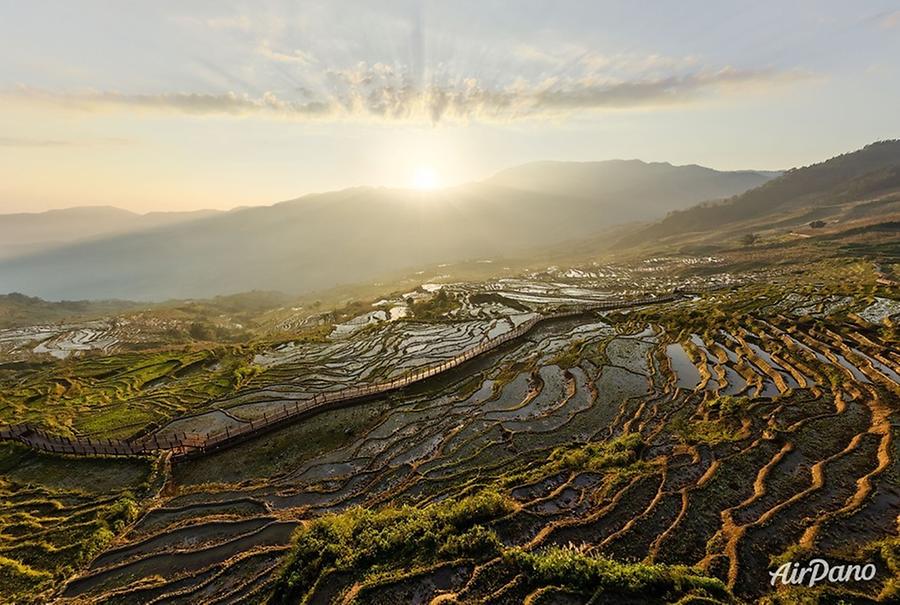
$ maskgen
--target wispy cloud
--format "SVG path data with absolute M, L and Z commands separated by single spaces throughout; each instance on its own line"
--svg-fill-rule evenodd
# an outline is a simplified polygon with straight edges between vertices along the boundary
M 535 81 L 517 79 L 503 86 L 491 85 L 476 78 L 433 78 L 429 84 L 419 86 L 409 68 L 361 63 L 350 69 L 324 71 L 318 90 L 301 89 L 291 99 L 270 91 L 257 96 L 234 92 L 217 94 L 195 93 L 134 94 L 106 91 L 64 93 L 21 87 L 6 95 L 75 110 L 93 111 L 114 110 L 168 111 L 199 115 L 259 115 L 306 120 L 339 119 L 366 119 L 440 122 L 444 120 L 510 120 L 559 117 L 586 111 L 635 109 L 685 104 L 749 88 L 762 89 L 808 77 L 805 73 L 727 68 L 695 71 L 686 74 L 628 79 L 616 79 L 602 76 L 548 77 Z
M 53 139 L 47 139 L 16 137 L 0 137 L 0 147 L 15 148 L 41 148 L 64 147 L 92 146 L 99 145 L 130 145 L 133 141 L 121 138 L 96 138 L 77 140 Z
M 891 29 L 900 28 L 900 10 L 891 12 L 883 13 L 878 16 L 878 23 L 881 28 L 886 29 Z
M 256 113 L 265 113 L 304 116 L 311 116 L 329 113 L 327 106 L 311 102 L 292 102 L 283 100 L 269 92 L 257 98 L 232 92 L 221 94 L 178 93 L 148 94 L 125 94 L 117 92 L 99 91 L 72 93 L 60 93 L 25 87 L 20 87 L 6 96 L 26 99 L 30 102 L 49 104 L 68 109 L 84 111 L 97 111 L 115 109 L 174 111 L 189 114 L 219 114 L 236 115 Z
M 57 147 L 70 146 L 71 142 L 63 140 L 35 139 L 12 137 L 0 137 L 0 147 L 25 148 L 32 147 L 36 148 Z
M 696 68 L 700 62 L 694 55 L 676 56 L 668 56 L 655 53 L 621 53 L 609 54 L 598 52 L 579 44 L 568 43 L 556 45 L 551 48 L 545 48 L 529 44 L 518 44 L 513 47 L 512 55 L 528 63 L 547 66 L 556 69 L 582 70 L 595 73 L 599 72 L 629 74 L 651 74 L 666 71 L 670 73 L 683 69 Z
M 201 27 L 215 31 L 232 31 L 249 32 L 254 30 L 255 26 L 253 19 L 249 15 L 243 14 L 237 14 L 233 15 L 219 16 L 205 18 L 179 15 L 171 18 L 175 22 L 186 26 Z
M 310 65 L 316 62 L 315 58 L 309 53 L 299 49 L 295 49 L 287 52 L 276 50 L 271 47 L 268 41 L 264 41 L 259 44 L 256 51 L 259 55 L 267 60 L 282 63 L 291 63 L 303 66 Z

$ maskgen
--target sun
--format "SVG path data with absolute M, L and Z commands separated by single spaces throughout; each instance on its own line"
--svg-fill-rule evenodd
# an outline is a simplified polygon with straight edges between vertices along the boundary
M 440 181 L 437 173 L 431 166 L 419 166 L 414 173 L 411 184 L 413 188 L 421 190 L 430 190 L 438 188 L 440 185 Z

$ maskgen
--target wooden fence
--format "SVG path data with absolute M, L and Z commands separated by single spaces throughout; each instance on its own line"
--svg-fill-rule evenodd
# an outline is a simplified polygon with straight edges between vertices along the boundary
M 158 432 L 133 440 L 118 440 L 83 438 L 71 438 L 50 433 L 35 425 L 26 423 L 0 426 L 0 440 L 16 440 L 36 450 L 58 454 L 97 456 L 122 456 L 153 455 L 163 452 L 171 452 L 173 461 L 198 456 L 227 447 L 320 411 L 341 407 L 398 390 L 448 371 L 526 334 L 540 322 L 575 316 L 590 312 L 616 309 L 673 301 L 679 296 L 673 294 L 659 297 L 585 305 L 544 316 L 536 315 L 497 337 L 488 338 L 448 360 L 426 366 L 405 376 L 386 381 L 324 393 L 319 393 L 306 401 L 282 404 L 282 408 L 255 421 L 249 420 L 243 425 L 233 430 L 226 427 L 224 432 L 201 435 L 176 433 L 160 436 Z

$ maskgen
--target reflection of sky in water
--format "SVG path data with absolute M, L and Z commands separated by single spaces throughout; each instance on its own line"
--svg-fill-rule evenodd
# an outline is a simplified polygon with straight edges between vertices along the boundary
M 677 378 L 676 387 L 691 390 L 696 388 L 700 381 L 700 375 L 698 370 L 690 360 L 681 344 L 674 343 L 666 346 L 666 352 Z

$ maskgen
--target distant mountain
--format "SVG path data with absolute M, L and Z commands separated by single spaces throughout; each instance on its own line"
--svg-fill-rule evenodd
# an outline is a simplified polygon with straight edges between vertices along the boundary
M 110 206 L 86 206 L 35 213 L 0 214 L 0 259 L 29 254 L 72 243 L 125 232 L 171 225 L 181 222 L 210 216 L 217 211 L 173 212 L 155 212 L 142 215 Z
M 732 241 L 743 234 L 764 232 L 785 233 L 815 225 L 811 233 L 828 226 L 858 227 L 873 223 L 894 221 L 900 213 L 900 139 L 874 143 L 854 152 L 841 155 L 820 163 L 791 170 L 763 185 L 724 201 L 704 203 L 684 210 L 674 210 L 661 221 L 647 227 L 634 230 L 617 243 L 630 247 L 646 245 L 656 246 L 681 242 L 708 243 Z
M 648 163 L 638 160 L 612 160 L 597 162 L 555 162 L 549 161 L 529 163 L 502 171 L 485 182 L 492 185 L 527 191 L 591 199 L 596 208 L 606 213 L 608 225 L 633 221 L 644 221 L 671 211 L 688 207 L 700 200 L 722 199 L 763 184 L 781 173 L 745 171 L 723 172 L 695 165 L 677 166 L 667 163 Z
M 768 179 L 760 174 L 719 172 L 695 166 L 680 167 L 631 161 L 581 164 L 547 163 L 508 170 L 487 181 L 441 191 L 429 192 L 376 188 L 358 188 L 309 196 L 271 206 L 247 208 L 185 222 L 109 236 L 0 262 L 0 291 L 18 291 L 47 298 L 123 298 L 145 300 L 209 296 L 257 289 L 304 293 L 342 284 L 363 282 L 426 264 L 524 255 L 542 246 L 588 236 L 623 221 L 660 219 L 668 210 L 687 207 L 711 196 L 733 195 Z
M 6 295 L 0 295 L 0 329 L 70 321 L 78 321 L 112 315 L 147 307 L 146 304 L 115 300 L 91 301 L 71 301 L 51 302 L 17 293 L 13 293 Z

